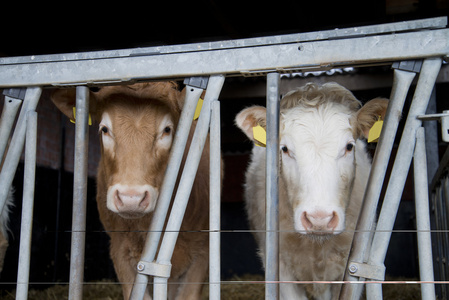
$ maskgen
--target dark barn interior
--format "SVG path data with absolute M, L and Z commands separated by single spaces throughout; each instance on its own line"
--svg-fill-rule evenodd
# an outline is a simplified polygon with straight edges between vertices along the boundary
M 4 57 L 105 50 L 235 39 L 324 30 L 444 16 L 448 16 L 449 0 L 292 1 L 265 2 L 255 1 L 228 1 L 202 0 L 195 2 L 170 2 L 126 5 L 109 3 L 107 7 L 93 2 L 87 6 L 68 4 L 64 8 L 38 2 L 29 4 L 18 2 L 6 5 L 0 24 L 1 37 L 0 56 Z M 33 226 L 33 242 L 30 278 L 31 288 L 43 289 L 58 282 L 68 282 L 69 272 L 73 179 L 73 147 L 74 125 L 51 104 L 49 89 L 44 92 L 38 108 L 38 159 Z M 243 108 L 254 104 L 265 105 L 265 77 L 233 77 L 226 80 L 221 96 L 222 124 L 222 148 L 225 171 L 222 198 L 222 281 L 238 275 L 263 273 L 256 252 L 256 246 L 251 233 L 245 232 L 248 228 L 242 200 L 244 173 L 252 145 L 234 125 L 234 117 Z M 114 270 L 108 254 L 108 238 L 99 220 L 95 199 L 95 174 L 99 156 L 97 128 L 90 128 L 89 171 L 85 281 L 115 280 Z M 281 77 L 281 92 L 285 92 L 295 86 L 300 86 L 310 81 L 318 82 L 335 81 L 352 90 L 355 96 L 363 102 L 378 96 L 389 98 L 391 90 L 392 71 L 389 65 L 298 75 L 288 74 Z M 409 177 L 395 227 L 399 232 L 393 234 L 386 263 L 388 276 L 418 279 L 416 235 L 407 231 L 415 229 L 413 189 L 413 179 Z M 20 232 L 21 198 L 23 182 L 23 164 L 20 163 L 14 182 L 16 200 L 10 223 L 10 244 L 1 276 L 0 295 L 6 295 L 15 288 Z M 449 72 L 445 64 L 440 73 L 435 90 L 438 113 L 449 108 Z M 440 155 L 447 146 L 439 141 Z M 405 117 L 412 92 L 404 110 Z M 373 153 L 376 145 L 371 145 Z

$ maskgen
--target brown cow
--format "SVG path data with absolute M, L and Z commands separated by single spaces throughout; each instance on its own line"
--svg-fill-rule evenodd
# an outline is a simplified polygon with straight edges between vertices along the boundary
M 98 121 L 102 152 L 97 177 L 97 203 L 101 220 L 111 239 L 110 252 L 118 278 L 122 284 L 124 299 L 129 298 L 136 272 L 136 266 L 139 261 L 158 196 L 169 157 L 169 153 L 184 101 L 184 93 L 179 91 L 176 84 L 168 82 L 160 82 L 101 88 L 98 92 L 90 94 L 90 111 L 93 119 Z M 206 279 L 208 266 L 208 235 L 197 231 L 208 229 L 209 169 L 209 148 L 207 140 L 206 143 L 172 259 L 172 269 L 170 281 L 197 284 L 169 285 L 169 295 L 171 299 L 200 299 L 202 285 L 198 284 Z M 71 89 L 56 90 L 51 99 L 64 114 L 73 119 L 73 107 L 75 103 L 75 91 Z M 196 121 L 191 129 L 188 146 L 192 137 Z M 147 290 L 146 299 L 151 299 Z M 184 153 L 183 164 L 186 157 Z
M 9 216 L 11 209 L 14 205 L 13 200 L 14 202 L 14 188 L 11 186 L 7 195 L 3 209 L 3 211 L 0 210 L 0 273 L 2 272 L 7 249 L 9 245 L 8 239 L 9 223 Z M 0 164 L 0 170 L 1 172 L 4 163 L 4 157 Z M 9 147 L 9 141 L 5 152 L 6 154 Z
M 7 197 L 3 211 L 0 215 L 0 273 L 1 273 L 3 269 L 4 261 L 7 249 L 9 245 L 8 240 L 8 234 L 9 226 L 8 228 L 10 210 L 13 205 L 13 197 L 14 189 L 11 187 Z

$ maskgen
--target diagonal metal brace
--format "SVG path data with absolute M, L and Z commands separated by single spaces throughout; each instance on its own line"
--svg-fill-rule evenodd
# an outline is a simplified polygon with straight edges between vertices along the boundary
M 348 270 L 351 275 L 363 278 L 382 281 L 385 279 L 385 270 L 386 270 L 385 266 L 378 266 L 361 263 L 353 262 L 352 261 L 349 265 Z
M 137 269 L 138 273 L 145 274 L 145 275 L 169 278 L 170 276 L 172 264 L 163 264 L 152 262 L 139 261 L 137 265 Z

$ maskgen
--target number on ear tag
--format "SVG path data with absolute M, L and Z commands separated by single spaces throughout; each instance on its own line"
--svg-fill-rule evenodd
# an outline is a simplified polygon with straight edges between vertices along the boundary
M 255 142 L 255 145 L 261 147 L 266 147 L 266 132 L 264 128 L 259 125 L 253 127 L 253 134 Z
M 369 132 L 368 139 L 368 143 L 373 143 L 377 142 L 380 136 L 383 124 L 383 121 L 380 116 L 379 116 L 378 120 L 375 122 Z

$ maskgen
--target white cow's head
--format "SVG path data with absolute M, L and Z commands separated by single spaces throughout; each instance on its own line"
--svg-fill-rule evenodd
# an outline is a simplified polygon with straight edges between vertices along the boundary
M 184 95 L 172 83 L 162 82 L 158 83 L 138 84 L 130 86 L 117 86 L 105 87 L 94 93 L 90 92 L 90 112 L 98 127 L 102 151 L 97 180 L 97 199 L 100 205 L 119 215 L 124 218 L 138 218 L 154 210 L 165 171 L 174 134 L 183 104 Z M 52 96 L 52 100 L 65 115 L 74 120 L 73 109 L 75 105 L 75 91 L 71 89 L 62 89 L 55 92 Z
M 384 116 L 388 103 L 385 99 L 373 99 L 360 108 L 360 103 L 349 91 L 337 84 L 329 83 L 322 86 L 310 84 L 289 93 L 281 100 L 280 143 L 281 179 L 287 193 L 289 202 L 293 210 L 294 225 L 296 231 L 305 234 L 340 234 L 345 228 L 345 213 L 349 200 L 355 176 L 356 157 L 355 153 L 358 149 L 361 142 L 356 140 L 366 138 L 371 127 L 380 116 Z M 249 138 L 254 141 L 253 127 L 259 125 L 266 128 L 266 108 L 258 106 L 254 106 L 243 110 L 236 116 L 236 123 Z M 365 151 L 363 146 L 359 151 Z

